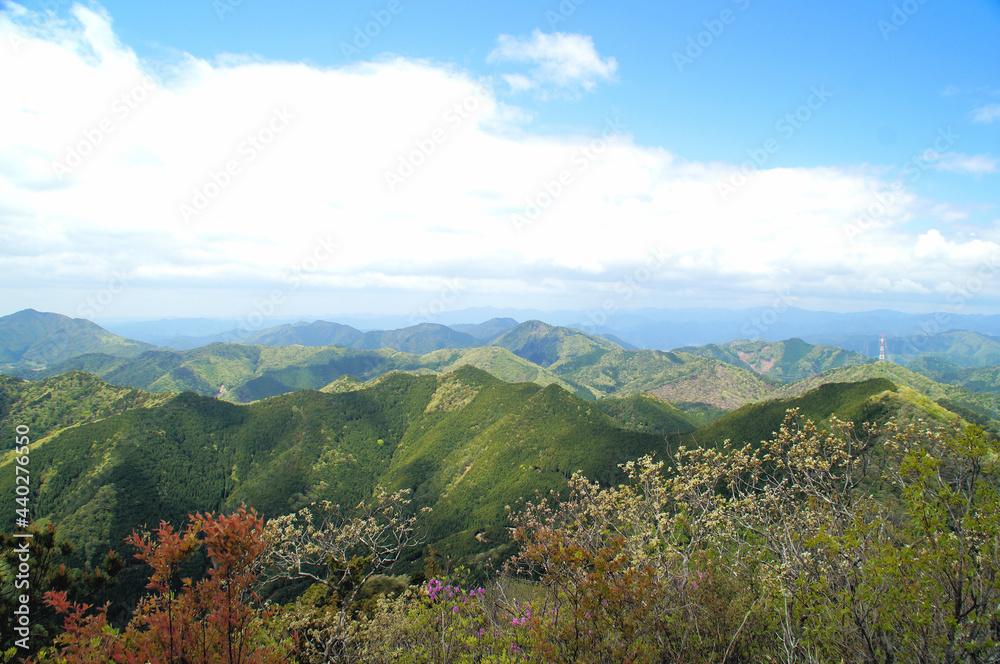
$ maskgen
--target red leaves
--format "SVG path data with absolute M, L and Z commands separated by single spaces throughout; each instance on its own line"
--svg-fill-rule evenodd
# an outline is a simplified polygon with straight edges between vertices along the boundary
M 67 591 L 50 591 L 45 593 L 45 601 L 59 613 L 68 613 L 72 604 L 67 600 Z M 89 605 L 82 605 L 84 609 L 89 608 Z
M 98 661 L 126 663 L 183 661 L 200 664 L 267 664 L 286 661 L 283 648 L 275 644 L 264 628 L 266 613 L 252 605 L 250 587 L 256 577 L 256 563 L 266 548 L 262 519 L 242 507 L 232 515 L 197 514 L 189 516 L 191 522 L 180 532 L 167 523 L 161 522 L 154 535 L 133 533 L 126 541 L 140 550 L 135 556 L 155 570 L 147 587 L 153 592 L 141 601 L 131 622 L 122 633 L 109 627 L 103 610 L 96 615 L 84 617 L 89 605 L 72 605 L 63 593 L 49 593 L 46 600 L 59 611 L 66 614 L 66 633 L 59 638 L 60 654 L 68 664 Z M 203 546 L 212 565 L 203 579 L 177 578 L 179 567 Z

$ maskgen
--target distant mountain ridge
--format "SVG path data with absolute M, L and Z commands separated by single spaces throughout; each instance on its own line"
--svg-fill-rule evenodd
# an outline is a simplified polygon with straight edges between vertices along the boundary
M 133 357 L 155 347 L 146 343 L 125 338 L 111 333 L 92 322 L 84 319 L 74 319 L 60 314 L 39 312 L 29 308 L 0 318 L 0 372 L 16 366 L 41 368 L 86 353 L 98 352 L 118 357 Z
M 386 348 L 418 354 L 444 348 L 472 347 L 499 336 L 518 324 L 512 319 L 497 319 L 475 324 L 447 326 L 431 323 L 423 323 L 399 329 L 363 331 L 351 326 L 323 320 L 282 324 L 243 334 L 236 329 L 200 336 L 177 335 L 159 338 L 161 345 L 176 350 L 189 350 L 214 343 L 240 343 L 250 345 L 270 345 L 339 346 L 347 348 L 369 349 Z
M 800 339 L 794 338 L 778 342 L 735 340 L 722 345 L 712 344 L 700 347 L 687 347 L 676 350 L 716 359 L 755 371 L 760 374 L 786 382 L 794 382 L 836 367 L 868 363 L 872 360 L 859 353 L 832 346 L 810 344 Z
M 951 330 L 937 333 L 923 333 L 901 336 L 887 334 L 885 339 L 887 359 L 898 364 L 907 365 L 924 358 L 933 358 L 950 362 L 961 368 L 983 367 L 1000 364 L 1000 336 L 965 330 Z M 857 351 L 871 358 L 877 358 L 879 350 L 879 337 L 875 335 L 847 335 L 825 334 L 810 338 L 815 341 Z
M 90 338 L 98 348 L 115 348 L 120 355 L 94 351 L 47 365 L 21 363 L 6 367 L 4 373 L 32 379 L 53 377 L 71 370 L 85 371 L 114 384 L 159 393 L 190 391 L 235 402 L 250 402 L 302 389 L 315 389 L 334 393 L 353 390 L 392 371 L 443 374 L 467 364 L 487 371 L 505 381 L 555 385 L 588 400 L 650 393 L 673 404 L 701 425 L 736 407 L 783 395 L 782 384 L 794 385 L 839 367 L 862 366 L 873 361 L 856 352 L 793 338 L 776 342 L 741 340 L 673 351 L 631 350 L 605 337 L 532 319 L 520 324 L 509 318 L 497 318 L 459 330 L 429 322 L 398 330 L 363 332 L 347 325 L 320 321 L 277 326 L 254 333 L 253 338 L 275 345 L 215 344 L 186 351 L 148 349 L 101 330 Z M 971 416 L 995 418 L 988 397 L 974 395 L 998 392 L 997 367 L 967 370 L 934 354 L 914 359 L 914 367 L 950 386 L 915 385 L 916 378 L 904 377 L 902 383 L 913 389 L 933 392 L 932 401 L 947 403 Z M 994 341 L 987 335 L 955 332 L 938 335 L 937 345 L 953 344 L 975 355 L 968 362 L 990 359 Z M 53 314 L 22 312 L 13 318 L 58 324 L 70 319 Z M 23 354 L 26 332 L 8 337 L 15 351 Z M 843 380 L 866 380 L 870 373 L 863 371 Z M 469 332 L 485 338 L 498 331 L 500 336 L 484 341 Z M 315 345 L 335 340 L 344 345 Z

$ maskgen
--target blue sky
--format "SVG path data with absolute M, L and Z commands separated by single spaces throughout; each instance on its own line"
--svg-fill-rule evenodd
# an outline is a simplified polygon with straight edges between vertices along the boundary
M 0 273 L 4 278 L 0 314 L 27 307 L 92 318 L 267 314 L 280 317 L 428 311 L 484 306 L 617 311 L 645 306 L 766 306 L 777 296 L 807 309 L 996 312 L 1000 300 L 1000 3 L 995 0 L 879 2 L 772 2 L 721 0 L 699 3 L 514 2 L 477 5 L 389 0 L 355 3 L 212 0 L 74 5 L 51 1 L 2 5 L 0 29 L 0 123 Z

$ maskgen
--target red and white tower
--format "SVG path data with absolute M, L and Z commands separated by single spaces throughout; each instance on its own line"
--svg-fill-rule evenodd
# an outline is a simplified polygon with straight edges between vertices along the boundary
M 882 363 L 886 362 L 885 339 L 884 335 L 881 335 L 880 341 L 879 352 L 879 362 Z

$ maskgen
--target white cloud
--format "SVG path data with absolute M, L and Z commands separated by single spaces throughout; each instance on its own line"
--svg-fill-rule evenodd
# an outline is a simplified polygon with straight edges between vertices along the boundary
M 738 172 L 738 164 L 684 162 L 665 149 L 637 145 L 627 130 L 628 119 L 608 109 L 607 122 L 585 137 L 531 134 L 529 114 L 499 102 L 488 84 L 452 67 L 402 58 L 325 69 L 301 64 L 234 59 L 212 62 L 185 56 L 170 64 L 167 83 L 154 81 L 132 51 L 117 41 L 105 14 L 77 7 L 74 21 L 45 25 L 40 35 L 0 12 L 0 48 L 9 50 L 12 36 L 24 41 L 1 56 L 16 65 L 0 68 L 0 86 L 7 100 L 0 108 L 0 265 L 8 305 L 73 312 L 117 271 L 130 276 L 129 286 L 105 313 L 241 315 L 279 292 L 285 312 L 378 311 L 427 304 L 447 280 L 460 279 L 465 288 L 455 307 L 486 305 L 588 308 L 611 296 L 619 306 L 694 304 L 713 298 L 740 306 L 785 290 L 806 301 L 850 300 L 876 292 L 939 293 L 999 250 L 1000 224 L 972 242 L 907 227 L 924 205 L 910 192 L 892 187 L 875 168 L 787 168 L 754 170 L 730 201 L 722 201 L 716 184 Z M 615 62 L 598 58 L 587 37 L 542 36 L 506 45 L 509 55 L 531 52 L 539 84 L 580 85 L 611 78 Z M 640 288 L 621 288 L 643 266 L 649 266 Z M 197 209 L 186 224 L 182 205 Z M 573 64 L 556 74 L 558 61 Z M 982 293 L 998 292 L 992 281 Z
M 547 34 L 535 29 L 530 38 L 522 39 L 509 35 L 501 35 L 498 39 L 498 46 L 488 55 L 487 62 L 510 62 L 527 63 L 535 65 L 530 72 L 530 76 L 512 75 L 505 77 L 513 90 L 518 91 L 549 85 L 571 90 L 581 87 L 588 92 L 594 90 L 598 83 L 614 81 L 618 63 L 613 57 L 604 59 L 597 53 L 591 37 L 578 34 L 557 33 Z
M 935 163 L 934 167 L 940 170 L 978 175 L 997 172 L 1000 167 L 1000 160 L 987 154 L 969 155 L 953 152 L 948 152 L 939 156 Z
M 973 121 L 980 123 L 991 123 L 1000 119 L 1000 104 L 991 104 L 976 109 L 973 113 Z

